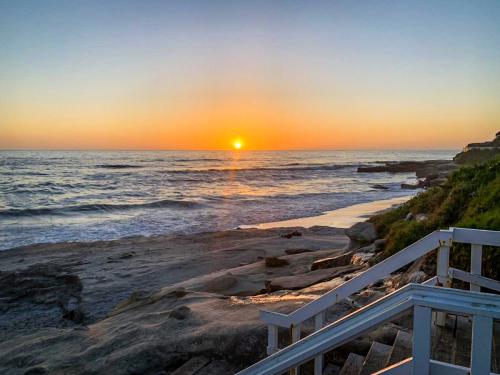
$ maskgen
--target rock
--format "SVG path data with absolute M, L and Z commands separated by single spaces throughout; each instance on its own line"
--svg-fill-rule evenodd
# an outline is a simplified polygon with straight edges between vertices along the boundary
M 230 273 L 214 278 L 206 282 L 205 286 L 202 290 L 206 292 L 212 292 L 216 293 L 224 291 L 233 287 L 238 283 L 238 279 Z
M 379 184 L 373 184 L 375 185 L 371 185 L 371 188 L 382 190 L 388 190 L 389 188 L 389 187 Z
M 302 233 L 296 230 L 293 231 L 285 234 L 283 234 L 279 235 L 283 238 L 285 238 L 289 239 L 293 237 L 297 237 L 302 236 Z
M 420 222 L 424 221 L 428 219 L 428 215 L 426 214 L 420 213 L 415 216 L 415 220 L 419 222 Z
M 403 183 L 399 186 L 401 186 L 401 189 L 411 190 L 419 188 L 419 186 L 415 184 L 411 184 Z
M 298 248 L 296 249 L 285 249 L 285 253 L 289 255 L 299 254 L 302 253 L 311 252 L 314 250 L 302 248 Z
M 384 249 L 386 242 L 387 241 L 383 238 L 373 241 L 375 242 L 373 243 L 376 249 L 376 251 L 380 251 Z
M 374 255 L 374 253 L 355 253 L 352 258 L 352 259 L 351 263 L 354 265 L 365 265 Z
M 266 267 L 281 267 L 289 264 L 288 260 L 279 258 L 277 257 L 266 257 L 265 259 L 265 263 Z
M 80 300 L 73 296 L 69 298 L 69 299 L 63 307 L 63 312 L 64 310 L 63 317 L 66 319 L 73 321 L 77 323 L 81 323 L 82 322 L 84 318 L 84 314 L 80 306 Z
M 411 221 L 414 217 L 414 216 L 410 211 L 406 216 L 404 220 L 407 221 Z
M 303 274 L 291 276 L 287 276 L 279 277 L 266 281 L 266 289 L 271 292 L 284 289 L 290 290 L 301 289 L 317 283 L 331 279 L 360 269 L 359 266 L 349 265 L 335 268 L 320 269 Z
M 362 306 L 368 305 L 369 304 L 385 296 L 385 293 L 377 290 L 370 289 L 366 289 L 353 296 L 353 300 L 358 304 Z
M 349 252 L 335 257 L 326 258 L 315 261 L 312 265 L 311 268 L 312 271 L 319 269 L 323 269 L 344 266 L 349 265 L 351 261 L 353 253 Z
M 358 249 L 357 248 L 357 252 L 366 253 L 374 253 L 376 252 L 376 248 L 374 244 L 373 243 L 367 246 L 362 247 Z
M 430 180 L 429 186 L 431 187 L 438 186 L 442 185 L 447 182 L 447 178 L 437 178 L 431 181 Z
M 69 273 L 59 266 L 50 264 L 35 264 L 23 270 L 0 272 L 0 330 L 18 327 L 27 328 L 56 327 L 63 327 L 68 325 L 68 321 L 79 323 L 83 321 L 84 315 L 80 307 L 81 299 L 82 285 L 78 276 Z
M 421 283 L 426 280 L 428 276 L 422 271 L 417 271 L 408 275 L 406 279 L 407 281 L 407 283 Z
M 179 320 L 183 320 L 187 318 L 190 314 L 191 313 L 191 309 L 187 306 L 183 306 L 185 305 L 174 308 L 171 312 L 170 311 L 169 317 L 172 318 Z
M 346 235 L 352 240 L 362 242 L 362 243 L 371 242 L 377 239 L 377 235 L 375 227 L 372 223 L 368 222 L 361 222 L 354 225 L 346 230 Z

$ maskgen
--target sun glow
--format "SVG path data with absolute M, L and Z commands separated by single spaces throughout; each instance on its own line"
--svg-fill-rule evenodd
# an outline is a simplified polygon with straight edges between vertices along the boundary
M 241 140 L 239 139 L 237 139 L 233 141 L 233 145 L 234 149 L 238 150 L 242 148 L 243 144 Z

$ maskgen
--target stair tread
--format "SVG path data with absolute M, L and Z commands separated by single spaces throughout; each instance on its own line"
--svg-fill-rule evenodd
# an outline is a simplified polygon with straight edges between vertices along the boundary
M 442 327 L 435 325 L 433 326 L 432 343 L 432 358 L 444 362 L 456 364 L 462 366 L 468 367 L 470 363 L 471 337 L 472 329 L 472 325 L 469 321 L 468 317 L 453 315 L 455 314 L 449 314 L 446 320 L 446 325 Z
M 392 346 L 386 345 L 376 341 L 373 341 L 369 351 L 366 357 L 361 370 L 360 375 L 368 375 L 373 373 L 384 368 L 388 360 L 392 350 Z
M 339 375 L 358 375 L 362 368 L 365 359 L 366 358 L 362 356 L 354 353 L 350 353 L 341 370 Z
M 386 362 L 386 367 L 392 365 L 412 356 L 412 335 L 407 332 L 399 330 L 396 336 L 389 359 L 387 363 Z

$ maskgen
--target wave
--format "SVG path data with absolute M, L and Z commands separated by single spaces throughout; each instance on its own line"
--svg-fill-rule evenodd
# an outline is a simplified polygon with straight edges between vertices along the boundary
M 136 165 L 130 164 L 99 164 L 101 165 L 96 165 L 96 168 L 115 169 L 119 169 L 138 168 L 143 168 L 143 166 Z
M 146 203 L 132 204 L 89 204 L 70 206 L 65 207 L 17 209 L 11 209 L 0 211 L 0 218 L 17 217 L 42 216 L 53 215 L 59 215 L 95 212 L 109 212 L 129 210 L 145 208 L 162 208 L 166 207 L 182 209 L 186 209 L 197 208 L 203 206 L 201 203 L 192 201 L 186 201 L 165 199 L 163 200 Z
M 197 169 L 189 169 L 165 170 L 160 172 L 175 173 L 204 173 L 215 172 L 224 173 L 262 171 L 278 171 L 282 172 L 305 171 L 322 171 L 337 170 L 351 168 L 356 168 L 362 165 L 346 165 L 330 164 L 308 165 L 303 166 L 299 167 L 290 168 L 293 164 L 289 164 L 288 167 L 273 167 L 241 168 L 219 168 Z

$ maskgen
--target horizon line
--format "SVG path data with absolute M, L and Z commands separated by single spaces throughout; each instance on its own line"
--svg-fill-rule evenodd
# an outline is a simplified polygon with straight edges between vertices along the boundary
M 247 152 L 278 152 L 301 151 L 455 151 L 463 149 L 461 148 L 316 148 L 306 148 L 302 149 L 298 148 L 284 149 L 241 149 L 237 150 L 229 148 L 221 149 L 141 149 L 130 149 L 126 148 L 120 149 L 104 149 L 81 148 L 61 149 L 13 148 L 0 148 L 0 152 L 23 151 L 28 151 L 65 152 L 121 152 L 125 151 L 148 152 L 223 152 L 232 152 L 236 153 Z

